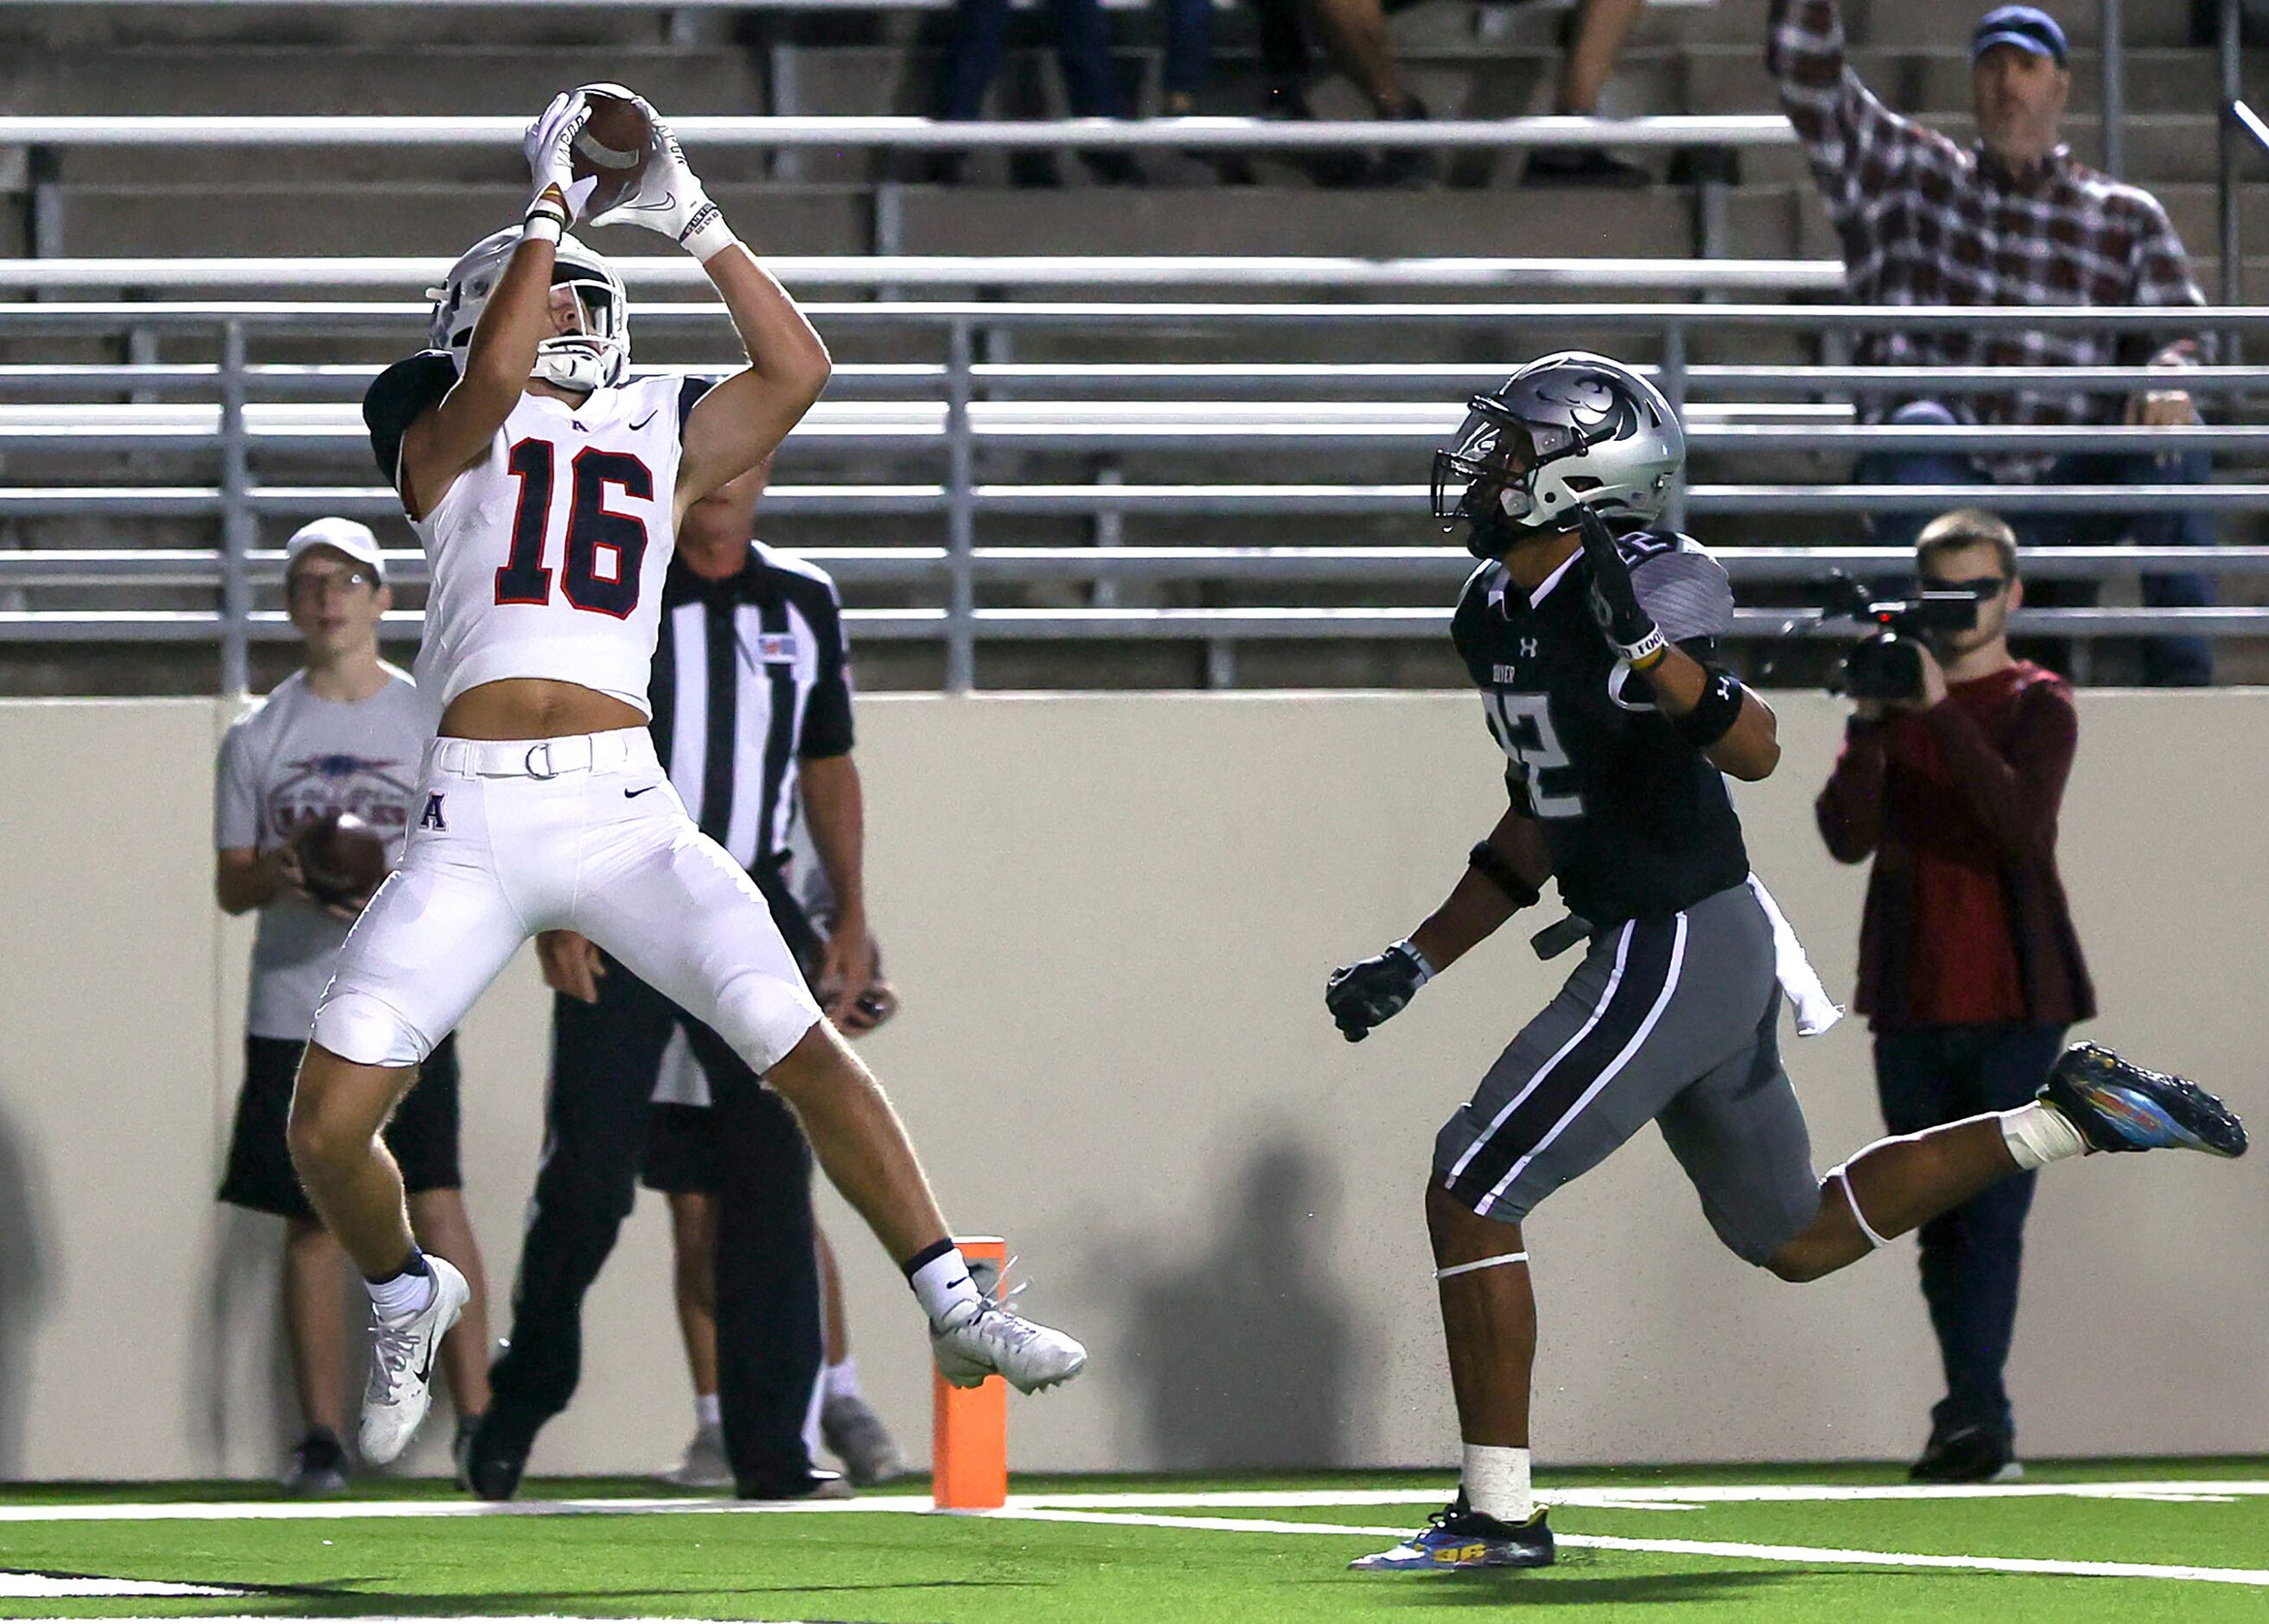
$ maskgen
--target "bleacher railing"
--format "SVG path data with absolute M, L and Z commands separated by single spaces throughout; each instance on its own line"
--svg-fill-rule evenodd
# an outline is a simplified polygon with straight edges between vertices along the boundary
M 1235 449 L 1312 455 L 1364 447 L 1405 457 L 1414 475 L 1460 416 L 1462 397 L 1504 366 L 1014 364 L 980 360 L 1001 337 L 1055 328 L 1142 336 L 1183 328 L 1218 334 L 1321 326 L 1380 335 L 1420 325 L 1492 335 L 1548 326 L 1631 333 L 1660 356 L 1657 380 L 1687 412 L 1692 449 L 1711 466 L 1752 453 L 1837 453 L 1896 447 L 1963 453 L 2206 451 L 2258 461 L 2269 449 L 2269 427 L 2224 423 L 2185 429 L 1861 426 L 1839 395 L 1996 392 L 2026 381 L 2083 383 L 2116 394 L 2169 383 L 2164 372 L 1693 365 L 1686 358 L 1691 336 L 1744 328 L 1847 335 L 1887 328 L 2257 329 L 2269 311 L 1965 310 L 1743 305 L 1216 303 L 1163 300 L 1131 302 L 861 301 L 809 306 L 823 334 L 886 330 L 913 359 L 841 369 L 836 388 L 787 444 L 769 512 L 935 515 L 938 545 L 819 552 L 848 583 L 890 585 L 935 596 L 934 606 L 853 611 L 854 635 L 942 640 L 951 689 L 972 686 L 981 642 L 1033 638 L 1178 638 L 1226 650 L 1248 639 L 1436 636 L 1446 609 L 1290 603 L 1280 608 L 1133 608 L 1109 602 L 1124 583 L 1430 586 L 1452 584 L 1464 556 L 1450 548 L 1006 546 L 980 543 L 981 520 L 1002 514 L 1080 515 L 1105 532 L 1131 512 L 1212 517 L 1409 513 L 1412 535 L 1433 541 L 1422 484 L 1120 483 L 1111 466 L 1136 454 L 1149 466 Z M 216 549 L 0 553 L 0 594 L 41 587 L 218 589 L 217 607 L 166 610 L 27 609 L 0 612 L 0 639 L 166 639 L 218 643 L 225 687 L 242 686 L 253 640 L 288 635 L 280 616 L 255 607 L 279 558 L 259 546 L 261 522 L 335 512 L 384 519 L 397 509 L 373 471 L 354 402 L 370 369 L 252 363 L 250 340 L 287 335 L 387 336 L 406 351 L 423 333 L 422 305 L 173 302 L 0 306 L 0 337 L 152 335 L 218 343 L 215 360 L 193 364 L 38 365 L 0 368 L 0 395 L 32 399 L 0 410 L 0 453 L 106 459 L 101 482 L 0 489 L 0 517 L 79 513 L 218 518 Z M 1703 483 L 1681 490 L 1671 514 L 1920 511 L 2009 502 L 2009 487 Z M 2269 631 L 2269 608 L 2028 610 L 2023 624 L 2088 636 Z M 2180 491 L 2120 485 L 2025 488 L 2026 508 L 2135 513 L 2180 505 L 2230 513 L 2269 507 L 2269 484 L 2217 483 Z M 2269 550 L 2044 550 L 2028 561 L 2034 574 L 2127 578 L 2154 568 L 2264 573 Z M 1896 573 L 1910 561 L 1874 549 L 1734 549 L 1721 555 L 1741 579 L 1805 579 L 1838 566 Z M 1068 452 L 1105 459 L 1091 484 L 1035 484 L 979 477 L 994 453 Z M 923 478 L 887 484 L 795 483 L 831 457 L 878 451 Z M 981 606 L 980 586 L 1083 583 L 1091 602 L 1068 609 Z M 721 312 L 707 304 L 660 302 L 639 308 L 639 330 L 726 336 Z M 210 484 L 140 484 L 120 452 L 192 456 L 211 468 Z M 2223 399 L 2263 388 L 2269 369 L 2231 365 L 2182 373 L 2192 393 Z M 352 483 L 290 484 L 269 470 L 283 457 L 353 471 Z M 1741 621 L 1745 636 L 1807 635 L 1806 616 L 1752 609 Z M 1046 274 L 1075 282 L 1075 261 Z

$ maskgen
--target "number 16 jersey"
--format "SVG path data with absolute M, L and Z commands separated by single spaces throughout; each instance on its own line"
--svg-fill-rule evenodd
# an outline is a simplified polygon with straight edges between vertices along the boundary
M 1680 912 L 1748 879 L 1749 867 L 1739 821 L 1719 771 L 1638 691 L 1613 691 L 1618 663 L 1586 605 L 1589 569 L 1580 551 L 1531 593 L 1525 593 L 1499 563 L 1485 564 L 1467 580 L 1452 619 L 1453 641 L 1482 696 L 1490 732 L 1507 757 L 1507 786 L 1515 807 L 1539 821 L 1553 856 L 1561 895 L 1571 911 L 1600 927 L 1637 917 Z M 1618 540 L 1638 597 L 1667 639 L 1695 650 L 1733 630 L 1733 597 L 1725 570 L 1696 543 L 1681 535 L 1639 532 Z
M 659 377 L 595 390 L 579 403 L 524 392 L 479 460 L 464 470 L 413 527 L 425 550 L 431 580 L 416 680 L 441 712 L 461 693 L 501 678 L 532 677 L 574 683 L 618 698 L 651 716 L 647 688 L 658 632 L 662 585 L 674 545 L 674 500 L 686 416 L 708 384 L 694 378 Z M 418 417 L 439 402 L 456 380 L 455 366 L 446 352 L 428 351 L 391 366 L 372 384 L 363 410 L 381 469 L 398 491 L 402 437 Z

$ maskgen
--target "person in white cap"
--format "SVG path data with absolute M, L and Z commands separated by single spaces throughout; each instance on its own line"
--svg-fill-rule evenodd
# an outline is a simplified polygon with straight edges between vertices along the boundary
M 310 1020 L 366 895 L 344 894 L 302 868 L 302 841 L 345 814 L 363 821 L 398 863 L 419 760 L 432 728 L 410 676 L 379 657 L 378 628 L 390 602 L 381 548 L 367 526 L 328 517 L 305 526 L 288 543 L 285 585 L 289 617 L 304 641 L 304 664 L 230 726 L 219 750 L 216 805 L 216 896 L 226 913 L 258 912 L 247 1017 L 244 1081 L 219 1200 L 284 1219 L 284 1310 L 303 1432 L 284 1480 L 300 1495 L 336 1494 L 346 1486 L 347 1351 L 340 1296 L 348 1259 L 317 1217 L 292 1168 L 285 1128 Z M 403 1168 L 411 1221 L 420 1236 L 462 1262 L 474 1295 L 440 1353 L 462 1426 L 486 1406 L 485 1294 L 479 1256 L 461 1197 L 457 1063 L 453 1043 L 443 1041 L 386 1129 L 386 1140 Z

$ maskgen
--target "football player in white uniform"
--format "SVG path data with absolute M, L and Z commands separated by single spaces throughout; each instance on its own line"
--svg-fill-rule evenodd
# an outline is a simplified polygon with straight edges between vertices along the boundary
M 485 239 L 459 261 L 438 295 L 430 351 L 382 373 L 365 401 L 373 446 L 428 553 L 432 580 L 418 678 L 440 708 L 402 863 L 355 926 L 318 1009 L 292 1108 L 290 1149 L 312 1203 L 368 1281 L 376 1328 L 360 1447 L 373 1463 L 395 1458 L 425 1414 L 433 1351 L 467 1296 L 459 1271 L 414 1244 L 397 1170 L 378 1134 L 425 1059 L 528 937 L 553 927 L 581 932 L 715 1030 L 796 1109 L 823 1168 L 903 1267 L 929 1320 L 937 1367 L 957 1385 L 998 1373 L 1027 1392 L 1076 1375 L 1087 1355 L 1075 1340 L 1024 1319 L 974 1287 L 892 1106 L 816 1005 L 754 882 L 691 822 L 652 749 L 647 688 L 664 572 L 688 506 L 770 454 L 824 389 L 831 362 L 798 307 L 730 231 L 658 118 L 652 153 L 634 188 L 594 223 L 632 222 L 667 234 L 700 261 L 730 313 L 750 364 L 712 388 L 679 377 L 627 381 L 628 334 L 622 284 L 601 258 L 568 236 L 596 185 L 573 176 L 573 145 L 591 115 L 583 90 L 558 96 L 526 137 L 535 194 L 520 229 Z

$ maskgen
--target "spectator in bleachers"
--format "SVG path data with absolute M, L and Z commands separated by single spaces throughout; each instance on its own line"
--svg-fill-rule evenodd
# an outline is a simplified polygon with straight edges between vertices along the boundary
M 2005 5 L 1985 14 L 1970 41 L 1978 142 L 1970 148 L 1888 110 L 1844 62 L 1844 28 L 1835 0 L 1775 0 L 1766 52 L 1785 108 L 1802 140 L 1841 241 L 1850 298 L 1868 305 L 2203 306 L 2184 250 L 2157 198 L 2077 163 L 2058 137 L 2070 84 L 2065 34 L 2051 16 L 2029 6 Z M 2122 397 L 2073 389 L 2019 388 L 2006 394 L 1908 398 L 1888 415 L 1893 423 L 2185 425 L 2199 420 L 2178 373 L 2199 361 L 2201 341 L 2177 329 L 2163 339 L 2063 329 L 1994 334 L 1949 330 L 1866 335 L 1855 355 L 1859 364 L 1997 367 L 2148 364 L 2168 371 L 2165 385 Z M 1863 456 L 1854 477 L 1869 484 L 2111 484 L 2174 487 L 2204 482 L 2210 473 L 2205 454 L 1967 456 L 1883 452 Z M 2139 544 L 2207 546 L 2215 539 L 2208 515 L 2174 506 L 2132 515 L 2028 513 L 2015 491 L 1996 505 L 2026 546 L 2115 542 L 2123 531 Z M 2204 639 L 2166 636 L 2144 644 L 2144 680 L 2157 685 L 2195 685 L 2211 681 L 2212 656 Z M 2214 600 L 2209 578 L 2191 572 L 2143 578 L 2144 602 L 2154 606 L 2205 605 Z M 1878 540 L 1911 547 L 1919 527 L 1911 519 L 1879 518 Z
M 1427 119 L 1430 109 L 1403 82 L 1386 27 L 1386 14 L 1406 9 L 1418 0 L 1306 0 L 1332 65 L 1367 99 L 1380 119 Z M 1558 114 L 1593 116 L 1626 39 L 1643 9 L 1644 0 L 1582 0 L 1574 38 L 1558 76 L 1553 107 Z M 1260 17 L 1266 117 L 1312 118 L 1298 85 L 1307 57 L 1297 8 L 1303 0 L 1254 0 Z M 1526 185 L 1639 186 L 1649 182 L 1646 173 L 1593 147 L 1555 146 L 1532 149 L 1522 174 Z M 1438 172 L 1436 156 L 1422 148 L 1386 151 L 1367 173 L 1346 177 L 1384 186 L 1423 185 Z
M 1112 57 L 1112 35 L 1099 0 L 1048 0 L 1055 48 L 1070 114 L 1075 117 L 1121 118 L 1127 114 L 1126 97 Z M 942 63 L 938 91 L 939 117 L 953 121 L 975 121 L 981 116 L 985 97 L 1001 64 L 1007 45 L 1010 0 L 957 0 L 951 41 Z M 1097 181 L 1105 185 L 1139 185 L 1143 176 L 1131 155 L 1121 151 L 1082 151 L 1081 160 Z M 1047 154 L 1016 154 L 1010 170 L 1019 184 L 1054 184 L 1056 173 Z M 931 170 L 935 178 L 950 182 L 960 178 L 960 154 L 942 155 Z

